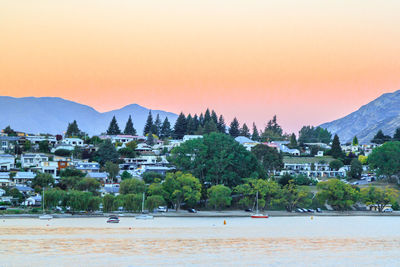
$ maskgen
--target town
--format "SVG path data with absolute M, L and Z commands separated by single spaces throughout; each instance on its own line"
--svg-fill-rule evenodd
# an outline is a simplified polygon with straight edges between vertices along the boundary
M 194 213 L 198 210 L 238 210 L 255 211 L 255 203 L 263 210 L 281 210 L 300 213 L 353 210 L 386 213 L 399 209 L 399 205 L 400 141 L 400 128 L 392 138 L 379 130 L 370 144 L 359 144 L 356 135 L 351 143 L 340 143 L 339 137 L 319 127 L 304 126 L 298 134 L 284 134 L 275 116 L 266 124 L 265 129 L 260 132 L 254 123 L 251 131 L 245 123 L 241 125 L 235 117 L 228 127 L 223 117 L 208 109 L 198 116 L 180 114 L 173 127 L 167 117 L 162 121 L 158 115 L 154 119 L 150 110 L 142 136 L 134 128 L 134 113 L 129 118 L 122 132 L 114 116 L 106 132 L 95 136 L 89 136 L 80 130 L 76 120 L 66 125 L 66 131 L 57 135 L 23 133 L 9 126 L 3 129 L 0 136 L 0 214 L 42 213 L 65 213 L 88 214 L 106 212 L 145 212 L 188 211 Z

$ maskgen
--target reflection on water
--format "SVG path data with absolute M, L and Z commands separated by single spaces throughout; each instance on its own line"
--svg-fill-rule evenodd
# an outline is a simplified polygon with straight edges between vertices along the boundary
M 304 217 L 273 218 L 261 221 L 244 218 L 227 219 L 228 223 L 225 227 L 221 218 L 157 218 L 152 221 L 138 221 L 132 218 L 122 218 L 120 224 L 111 225 L 105 223 L 105 218 L 71 219 L 57 219 L 50 221 L 42 221 L 34 219 L 8 219 L 0 222 L 0 242 L 1 266 L 42 265 L 62 265 L 66 266 L 81 265 L 113 265 L 132 266 L 155 265 L 240 265 L 263 266 L 267 265 L 320 266 L 334 266 L 339 264 L 346 266 L 363 265 L 369 266 L 376 265 L 399 266 L 398 256 L 400 252 L 400 234 L 396 231 L 399 221 L 398 217 L 332 217 L 316 218 L 312 221 Z

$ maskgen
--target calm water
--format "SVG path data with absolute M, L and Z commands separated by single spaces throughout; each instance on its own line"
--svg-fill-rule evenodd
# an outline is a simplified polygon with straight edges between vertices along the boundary
M 57 219 L 42 221 L 38 219 L 8 219 L 0 221 L 0 266 L 86 266 L 90 265 L 101 266 L 173 266 L 182 265 L 213 266 L 342 266 L 400 266 L 400 217 L 313 217 L 278 217 L 265 220 L 245 218 L 226 218 L 227 225 L 223 225 L 224 218 L 156 218 L 150 221 L 143 221 L 121 217 L 121 224 L 105 224 L 105 218 Z

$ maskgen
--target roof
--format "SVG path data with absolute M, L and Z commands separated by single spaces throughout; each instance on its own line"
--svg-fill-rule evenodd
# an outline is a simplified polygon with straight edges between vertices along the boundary
M 21 137 L 13 136 L 0 136 L 0 141 L 19 141 L 17 140 L 21 139 Z
M 18 179 L 34 179 L 36 175 L 35 173 L 31 172 L 17 172 L 15 177 L 13 178 Z
M 9 178 L 10 177 L 10 173 L 8 172 L 0 172 L 0 178 Z
M 26 153 L 28 154 L 24 154 L 21 156 L 25 158 L 28 157 L 34 157 L 38 156 L 43 157 L 48 157 L 48 156 L 44 154 L 34 153 L 30 154 Z
M 15 188 L 21 192 L 35 191 L 34 190 L 34 189 L 30 187 L 21 185 L 17 185 L 13 188 Z
M 286 164 L 310 164 L 315 163 L 313 164 L 319 163 L 323 161 L 326 163 L 329 163 L 335 159 L 331 157 L 284 157 L 282 161 Z
M 246 143 L 254 143 L 256 142 L 247 137 L 243 136 L 239 136 L 234 139 L 241 144 Z
M 14 156 L 10 154 L 0 154 L 0 157 L 10 157 L 14 158 Z
M 86 177 L 99 179 L 103 179 L 108 178 L 108 173 L 104 172 L 88 172 L 86 176 Z
M 0 179 L 0 183 L 7 183 L 12 182 L 8 179 Z

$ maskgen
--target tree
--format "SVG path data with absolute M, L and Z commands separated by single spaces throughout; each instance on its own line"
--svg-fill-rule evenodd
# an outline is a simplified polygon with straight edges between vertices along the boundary
M 284 165 L 283 162 L 283 158 L 282 154 L 278 152 L 275 148 L 272 148 L 268 146 L 260 144 L 258 144 L 251 149 L 251 151 L 259 162 L 260 164 L 267 173 L 271 173 L 282 169 Z
M 205 124 L 205 123 L 210 121 L 211 119 L 211 114 L 209 109 L 207 108 L 206 112 L 204 114 L 203 127 Z
M 45 201 L 44 205 L 46 209 L 53 208 L 60 205 L 60 204 L 64 199 L 66 195 L 66 192 L 57 188 L 58 189 L 53 189 L 55 188 L 48 190 L 45 191 L 45 195 L 44 200 Z
M 247 123 L 244 123 L 240 131 L 240 135 L 243 136 L 248 137 L 249 139 L 250 135 L 250 131 L 247 125 L 245 124 Z
M 300 144 L 309 143 L 322 143 L 329 144 L 332 136 L 330 132 L 326 129 L 319 127 L 313 128 L 315 127 L 309 126 L 303 126 L 301 130 L 299 132 L 299 136 L 298 141 Z
M 140 194 L 144 192 L 146 188 L 144 182 L 140 180 L 136 179 L 132 178 L 134 179 L 129 179 L 123 180 L 120 184 L 120 190 L 119 190 L 121 194 Z
M 114 196 L 110 194 L 106 194 L 103 198 L 103 210 L 104 212 L 108 212 L 112 211 L 114 203 L 114 198 L 115 198 Z
M 102 199 L 98 196 L 91 196 L 89 199 L 87 209 L 85 210 L 90 211 L 91 211 L 91 212 L 99 210 L 99 207 L 102 202 Z
M 356 158 L 351 161 L 351 165 L 349 173 L 349 176 L 354 179 L 359 179 L 361 176 L 363 170 L 362 163 Z
M 142 203 L 142 194 L 128 194 L 124 196 L 124 207 L 127 211 L 132 212 L 132 211 L 137 212 L 141 211 Z
M 147 136 L 146 143 L 147 145 L 152 146 L 154 145 L 154 137 L 152 131 L 150 131 Z
M 359 192 L 356 188 L 337 179 L 331 179 L 324 182 L 319 182 L 317 185 L 318 190 L 317 197 L 321 203 L 325 203 L 325 202 L 331 206 L 336 210 L 346 210 L 350 208 L 359 198 Z
M 72 211 L 90 210 L 89 209 L 90 200 L 93 196 L 92 193 L 73 190 L 69 190 L 67 194 L 64 199 L 64 205 L 70 207 Z
M 153 130 L 154 131 L 152 131 L 155 135 L 160 136 L 162 124 L 161 121 L 159 114 L 156 115 L 156 120 L 154 121 Z
M 121 134 L 121 132 L 115 117 L 114 115 L 111 121 L 107 131 L 107 135 L 116 135 Z
M 66 149 L 57 149 L 54 153 L 55 155 L 60 156 L 69 157 L 71 155 L 71 151 Z
M 174 204 L 177 210 L 179 210 L 182 202 L 184 202 L 189 206 L 195 205 L 200 199 L 201 195 L 201 185 L 198 179 L 189 173 L 183 173 L 179 171 L 175 173 L 167 173 L 166 178 L 163 184 L 162 184 L 165 191 L 168 195 L 168 201 Z
M 133 178 L 133 177 L 129 172 L 125 170 L 125 171 L 122 172 L 121 176 L 121 180 L 123 180 Z
M 216 132 L 218 131 L 217 126 L 214 122 L 213 120 L 208 120 L 210 121 L 205 122 L 203 133 L 204 134 L 208 134 L 212 132 Z
M 263 133 L 261 135 L 261 139 L 265 141 L 284 140 L 283 133 L 283 131 L 281 127 L 277 122 L 277 118 L 276 115 L 274 115 L 272 120 L 270 120 L 265 128 Z
M 399 191 L 393 188 L 388 187 L 382 188 L 371 186 L 370 187 L 364 188 L 361 189 L 361 197 L 365 204 L 368 205 L 377 205 L 379 210 L 377 211 L 382 212 L 385 207 L 389 204 L 390 204 L 394 205 L 399 196 Z
M 382 144 L 386 142 L 391 141 L 391 137 L 387 135 L 384 135 L 383 131 L 381 130 L 380 129 L 371 141 L 373 143 L 378 144 Z
M 339 138 L 337 134 L 335 134 L 334 139 L 333 137 L 331 152 L 330 152 L 333 158 L 337 159 L 339 158 L 343 158 L 344 155 L 343 154 L 340 143 Z
M 277 204 L 284 205 L 286 209 L 288 212 L 292 212 L 295 208 L 300 206 L 305 207 L 311 205 L 312 201 L 312 194 L 306 190 L 297 186 L 293 180 L 290 180 L 288 184 L 284 186 L 281 192 L 281 198 L 278 198 L 273 201 Z
M 176 121 L 174 128 L 174 132 L 173 137 L 176 139 L 182 139 L 185 134 L 187 130 L 187 124 L 186 120 L 185 115 L 181 112 Z
M 152 114 L 150 109 L 146 122 L 146 124 L 145 124 L 143 133 L 145 136 L 149 133 L 153 126 L 153 119 Z
M 171 126 L 169 122 L 167 117 L 166 117 L 161 127 L 160 137 L 165 138 L 167 138 L 171 136 Z
M 110 161 L 107 161 L 105 164 L 104 170 L 109 174 L 109 178 L 114 181 L 119 173 L 119 165 L 114 163 Z
M 142 176 L 143 181 L 147 184 L 150 184 L 155 182 L 159 182 L 163 180 L 164 178 L 165 177 L 161 174 L 156 172 L 145 172 Z
M 165 199 L 160 195 L 153 195 L 146 198 L 145 205 L 149 212 L 153 211 L 154 209 L 165 204 Z
M 397 128 L 393 136 L 392 140 L 395 141 L 400 141 L 400 128 Z
M 81 191 L 86 191 L 90 192 L 95 195 L 97 195 L 100 188 L 100 182 L 98 181 L 94 178 L 84 178 L 78 182 L 75 188 Z
M 298 144 L 296 138 L 296 136 L 293 132 L 292 135 L 290 137 L 290 142 L 288 146 L 289 148 L 294 149 L 298 147 Z
M 59 175 L 61 176 L 59 177 L 74 177 L 72 176 L 79 177 L 84 177 L 86 174 L 79 170 L 70 168 L 66 168 L 66 169 L 61 170 Z
M 186 119 L 187 125 L 187 129 L 186 134 L 191 135 L 193 135 L 197 130 L 196 123 L 194 118 L 192 118 L 191 114 L 188 114 L 188 115 Z
M 375 148 L 372 152 L 368 157 L 368 161 L 371 169 L 377 170 L 378 176 L 384 175 L 390 177 L 392 176 L 398 179 L 400 174 L 400 144 L 399 140 L 394 142 L 388 142 L 379 147 Z
M 49 144 L 47 140 L 42 140 L 44 141 L 40 141 L 39 144 L 39 151 L 42 153 L 49 153 L 50 151 Z
M 3 133 L 7 134 L 9 136 L 17 136 L 17 134 L 10 126 L 9 124 L 7 127 L 3 129 Z
M 103 165 L 108 161 L 115 162 L 119 159 L 119 155 L 115 148 L 115 147 L 111 142 L 111 141 L 107 139 L 101 144 L 100 145 L 98 150 L 96 153 L 96 158 L 98 162 L 102 165 Z
M 77 137 L 81 136 L 81 131 L 78 126 L 76 120 L 72 121 L 74 122 L 68 124 L 67 130 L 65 134 L 66 137 L 72 137 L 76 136 Z
M 227 135 L 219 133 L 212 133 L 201 138 L 186 141 L 179 146 L 173 149 L 169 158 L 170 162 L 175 165 L 178 170 L 191 173 L 200 179 L 201 183 L 208 182 L 212 184 L 224 184 L 227 186 L 234 186 L 241 183 L 242 177 L 252 177 L 258 174 L 259 167 L 256 159 L 252 153 L 248 151 L 231 137 Z
M 236 137 L 240 135 L 239 123 L 236 117 L 235 117 L 231 123 L 230 125 L 229 132 L 230 135 L 235 138 Z
M 54 184 L 54 179 L 52 175 L 47 173 L 38 173 L 34 179 L 33 178 L 32 185 L 33 187 L 38 186 L 42 187 L 40 188 L 47 187 Z
M 337 160 L 334 160 L 329 163 L 329 167 L 332 169 L 337 171 L 338 170 L 344 166 L 343 162 L 341 160 L 335 159 Z
M 225 121 L 223 115 L 220 115 L 219 118 L 217 126 L 219 132 L 224 133 L 225 135 L 226 131 L 226 126 Z
M 127 135 L 131 135 L 135 136 L 137 133 L 135 128 L 134 128 L 131 116 L 130 114 L 124 130 L 124 134 Z
M 207 190 L 207 191 L 209 198 L 209 204 L 215 208 L 213 209 L 218 209 L 218 210 L 231 204 L 232 197 L 231 196 L 231 190 L 230 188 L 223 185 L 215 185 L 211 187 Z
M 354 136 L 352 143 L 353 146 L 358 146 L 359 143 L 358 140 L 357 136 Z
M 253 130 L 251 139 L 254 141 L 258 141 L 260 140 L 260 136 L 256 125 L 253 121 Z
M 285 186 L 285 185 L 289 184 L 289 181 L 294 180 L 294 177 L 289 174 L 290 173 L 285 173 L 278 181 L 278 182 L 281 186 Z

